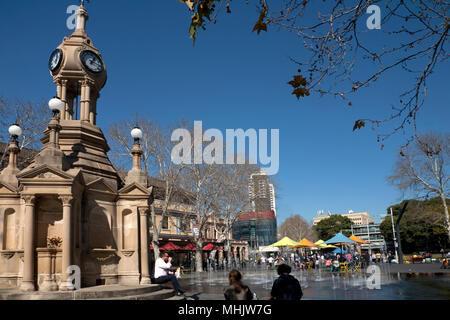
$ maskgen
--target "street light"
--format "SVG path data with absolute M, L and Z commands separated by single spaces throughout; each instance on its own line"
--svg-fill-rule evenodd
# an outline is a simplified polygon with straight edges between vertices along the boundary
M 13 124 L 9 127 L 8 131 L 14 141 L 17 141 L 19 136 L 21 136 L 22 132 L 22 130 L 18 124 Z
M 58 115 L 58 114 L 63 112 L 66 104 L 57 97 L 53 97 L 48 103 L 48 105 L 54 116 Z
M 139 142 L 140 138 L 141 140 L 143 136 L 143 133 L 141 129 L 137 126 L 131 130 L 131 135 L 134 139 L 134 143 Z
M 395 255 L 397 263 L 399 263 L 398 256 L 398 246 L 395 231 L 393 217 L 393 213 L 392 208 L 391 206 L 390 211 L 391 220 L 393 236 L 394 248 Z

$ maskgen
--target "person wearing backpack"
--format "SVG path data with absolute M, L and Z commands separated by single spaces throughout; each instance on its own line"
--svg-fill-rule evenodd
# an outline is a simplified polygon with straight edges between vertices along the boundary
M 299 281 L 294 277 L 290 275 L 291 271 L 291 267 L 285 264 L 280 264 L 277 269 L 279 276 L 274 282 L 271 292 L 270 300 L 299 300 L 302 298 L 303 294 Z

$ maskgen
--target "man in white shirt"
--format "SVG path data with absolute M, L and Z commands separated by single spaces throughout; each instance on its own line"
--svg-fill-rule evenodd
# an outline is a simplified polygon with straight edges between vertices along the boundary
M 269 262 L 270 267 L 272 267 L 274 259 L 271 255 L 268 259 L 268 264 Z
M 174 274 L 170 269 L 173 265 L 171 263 L 172 259 L 167 252 L 163 252 L 161 257 L 156 260 L 155 264 L 154 275 L 154 279 L 155 277 L 154 283 L 158 284 L 162 284 L 170 281 L 179 296 L 183 295 L 184 292 L 182 291 L 180 286 Z

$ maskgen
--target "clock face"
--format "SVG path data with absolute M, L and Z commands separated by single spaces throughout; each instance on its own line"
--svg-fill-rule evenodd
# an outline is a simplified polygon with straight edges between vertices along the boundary
M 50 71 L 54 71 L 55 70 L 60 66 L 62 59 L 63 54 L 61 50 L 59 49 L 57 49 L 53 51 L 50 57 L 48 66 L 49 66 Z
M 103 71 L 104 69 L 103 64 L 101 59 L 96 53 L 92 51 L 87 50 L 82 52 L 81 51 L 80 58 L 84 66 L 87 70 L 92 72 L 95 73 L 99 73 Z

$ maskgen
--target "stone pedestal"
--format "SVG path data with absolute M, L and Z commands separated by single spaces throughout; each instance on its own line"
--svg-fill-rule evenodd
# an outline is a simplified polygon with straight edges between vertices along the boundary
M 58 291 L 58 286 L 55 277 L 55 267 L 57 250 L 54 248 L 37 248 L 38 254 L 38 260 L 42 259 L 47 268 L 47 273 L 45 276 L 43 283 L 39 286 L 39 290 L 48 292 L 49 291 Z

